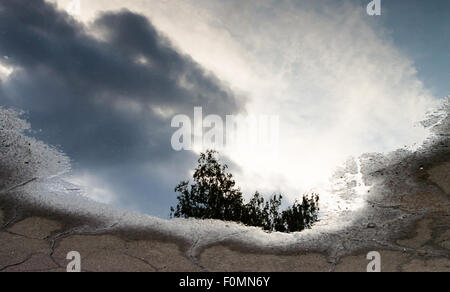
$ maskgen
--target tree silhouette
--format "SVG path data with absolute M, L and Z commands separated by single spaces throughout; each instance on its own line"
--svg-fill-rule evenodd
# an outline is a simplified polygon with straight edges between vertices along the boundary
M 319 204 L 319 197 L 316 193 L 311 196 L 304 195 L 301 204 L 297 201 L 290 207 L 284 211 L 280 211 L 282 203 L 282 195 L 273 195 L 267 203 L 260 193 L 256 192 L 249 202 L 245 204 L 241 190 L 237 187 L 232 175 L 227 172 L 228 166 L 220 164 L 217 151 L 209 150 L 201 154 L 193 176 L 194 183 L 192 184 L 188 181 L 183 181 L 175 188 L 175 192 L 180 193 L 177 197 L 178 203 L 176 207 L 171 209 L 171 217 L 186 218 L 211 219 L 239 222 L 246 225 L 260 227 L 267 231 L 294 232 L 309 228 L 318 220 Z

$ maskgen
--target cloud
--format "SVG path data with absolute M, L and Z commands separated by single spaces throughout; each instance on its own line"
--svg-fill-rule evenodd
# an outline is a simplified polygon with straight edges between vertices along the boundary
M 174 178 L 185 177 L 190 167 L 186 167 L 188 162 L 192 163 L 194 159 L 193 153 L 174 153 L 169 142 L 173 131 L 169 124 L 173 114 L 180 113 L 192 115 L 194 106 L 203 106 L 208 112 L 221 115 L 239 112 L 242 107 L 242 101 L 211 73 L 204 69 L 190 57 L 182 53 L 172 45 L 169 39 L 156 30 L 146 17 L 125 10 L 102 14 L 90 25 L 83 24 L 43 0 L 29 1 L 22 0 L 12 1 L 0 0 L 0 56 L 9 56 L 0 60 L 1 68 L 14 68 L 7 78 L 0 81 L 0 104 L 25 110 L 34 129 L 43 129 L 33 134 L 53 145 L 59 145 L 73 160 L 75 170 L 87 169 L 113 185 L 118 175 L 132 181 L 136 171 L 126 173 L 120 169 L 142 169 L 143 165 L 169 169 Z M 147 185 L 147 190 L 139 189 L 147 198 L 160 196 L 165 203 L 171 200 L 168 192 L 172 193 L 174 182 L 169 186 L 162 183 L 167 180 L 154 173 L 150 179 L 141 178 Z M 121 187 L 132 196 L 133 184 Z M 155 189 L 165 189 L 164 194 L 154 194 L 153 185 L 159 185 Z M 167 165 L 175 156 L 178 161 Z M 97 33 L 97 38 L 91 34 L 94 29 Z M 116 172 L 107 171 L 116 168 Z
M 227 114 L 239 111 L 240 103 L 233 94 L 212 75 L 204 70 L 190 58 L 174 49 L 166 38 L 160 35 L 146 18 L 127 11 L 105 14 L 95 21 L 94 26 L 102 31 L 105 38 L 101 41 L 86 34 L 86 27 L 42 1 L 7 1 L 2 4 L 0 27 L 1 33 L 0 54 L 9 57 L 1 62 L 6 66 L 12 66 L 17 69 L 3 85 L 2 103 L 17 106 L 29 111 L 32 123 L 65 140 L 55 142 L 67 144 L 80 151 L 84 149 L 94 156 L 104 156 L 108 149 L 122 150 L 121 157 L 131 156 L 137 152 L 142 153 L 149 143 L 156 145 L 166 144 L 171 141 L 160 134 L 169 134 L 170 124 L 166 122 L 172 115 L 163 116 L 160 112 L 183 113 L 192 113 L 194 106 L 201 105 L 213 113 Z M 148 60 L 145 64 L 136 60 L 143 59 Z
M 85 171 L 85 172 L 75 175 L 70 176 L 67 180 L 68 182 L 78 186 L 82 188 L 83 193 L 89 198 L 97 202 L 108 204 L 113 204 L 117 199 L 117 195 L 113 191 L 109 189 L 109 184 L 102 181 L 96 176 L 90 174 Z
M 289 191 L 291 199 L 303 190 L 327 185 L 334 168 L 349 156 L 357 156 L 365 152 L 388 151 L 421 142 L 428 132 L 414 125 L 424 117 L 427 110 L 435 105 L 436 99 L 418 77 L 414 62 L 398 49 L 383 25 L 376 18 L 368 16 L 364 5 L 359 1 L 333 1 L 329 0 L 307 1 L 282 1 L 262 0 L 257 2 L 242 0 L 221 1 L 217 0 L 201 0 L 195 1 L 169 0 L 165 1 L 128 1 L 126 5 L 152 18 L 154 23 L 198 62 L 229 83 L 233 90 L 246 93 L 250 101 L 244 105 L 249 114 L 275 114 L 280 116 L 280 158 L 276 161 L 266 159 L 266 155 L 257 149 L 230 154 L 230 159 L 240 166 L 239 182 L 248 191 L 257 189 Z M 87 3 L 85 13 L 80 19 L 88 20 L 98 12 L 98 7 L 118 8 L 125 4 L 118 1 L 99 1 Z

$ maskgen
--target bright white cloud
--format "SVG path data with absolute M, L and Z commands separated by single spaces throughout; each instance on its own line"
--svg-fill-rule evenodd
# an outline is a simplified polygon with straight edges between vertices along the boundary
M 280 139 L 281 155 L 278 160 L 265 160 L 265 155 L 255 150 L 230 154 L 231 158 L 242 168 L 242 173 L 237 177 L 246 190 L 272 190 L 289 191 L 292 197 L 302 191 L 325 186 L 334 168 L 349 156 L 366 152 L 391 150 L 422 141 L 427 133 L 414 125 L 434 103 L 434 99 L 418 78 L 412 62 L 398 51 L 379 29 L 370 25 L 364 7 L 356 7 L 349 3 L 338 6 L 331 1 L 310 1 L 300 4 L 293 1 L 279 1 L 263 0 L 259 1 L 181 0 L 152 1 L 135 0 L 123 1 L 115 0 L 81 1 L 82 13 L 79 18 L 88 22 L 101 11 L 125 7 L 148 16 L 156 26 L 173 40 L 178 47 L 230 85 L 232 89 L 250 98 L 247 108 L 248 114 L 262 114 L 279 115 L 281 124 Z
M 7 80 L 9 76 L 13 73 L 14 69 L 12 67 L 6 66 L 0 63 L 0 81 L 2 81 Z M 3 57 L 6 58 L 7 58 L 7 56 Z
M 80 187 L 83 194 L 90 199 L 100 203 L 109 204 L 113 204 L 116 200 L 116 194 L 110 190 L 108 184 L 97 177 L 87 172 L 78 173 L 66 178 L 68 182 Z

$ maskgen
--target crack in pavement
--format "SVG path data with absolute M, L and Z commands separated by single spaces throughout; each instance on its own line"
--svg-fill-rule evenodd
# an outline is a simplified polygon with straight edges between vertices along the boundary
M 29 261 L 35 254 L 30 254 L 32 255 L 29 255 L 23 260 L 17 263 L 7 265 L 1 268 L 0 267 L 0 272 L 2 272 L 9 268 L 22 265 L 23 264 Z
M 160 272 L 161 270 L 161 269 L 155 266 L 147 260 L 144 258 L 142 258 L 128 254 L 128 253 L 125 252 L 123 253 L 122 254 L 129 257 L 140 261 L 149 266 L 157 272 Z
M 198 244 L 202 238 L 200 235 L 188 251 L 187 254 L 188 259 L 196 266 L 202 270 L 202 271 L 207 272 L 209 271 L 208 268 L 207 268 L 200 264 L 200 261 L 196 255 L 194 254 L 195 250 L 196 249 Z M 207 233 L 207 234 L 208 235 L 210 232 Z
M 56 248 L 57 241 L 68 237 L 74 235 L 79 234 L 83 234 L 81 233 L 77 233 L 78 230 L 83 230 L 81 229 L 86 228 L 86 225 L 82 225 L 84 226 L 81 226 L 69 229 L 55 235 L 51 237 L 49 236 L 44 239 L 45 240 L 49 243 L 51 251 L 49 255 L 50 258 L 52 262 L 56 264 L 59 268 L 64 268 L 53 258 Z

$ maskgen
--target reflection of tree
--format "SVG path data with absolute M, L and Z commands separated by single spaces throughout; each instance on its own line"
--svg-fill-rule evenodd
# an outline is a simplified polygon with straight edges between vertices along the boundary
M 311 228 L 312 224 L 318 220 L 319 203 L 319 196 L 315 194 L 311 196 L 304 195 L 301 202 L 297 201 L 286 210 L 280 211 L 282 195 L 274 195 L 268 202 L 257 192 L 247 204 L 244 203 L 242 193 L 235 183 L 232 174 L 226 172 L 228 165 L 221 165 L 216 151 L 211 150 L 201 154 L 198 161 L 199 165 L 193 174 L 194 184 L 189 184 L 189 181 L 182 181 L 174 190 L 179 193 L 177 208 L 171 208 L 171 216 L 187 218 L 212 219 L 240 222 L 247 225 L 261 227 L 268 231 L 274 231 L 289 232 L 300 231 L 306 228 Z

